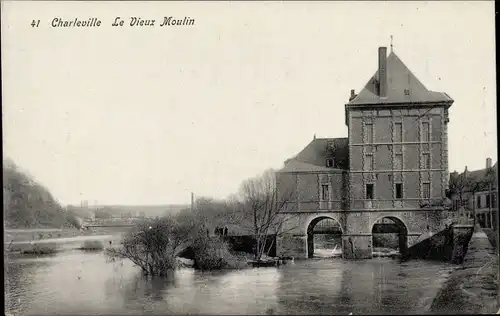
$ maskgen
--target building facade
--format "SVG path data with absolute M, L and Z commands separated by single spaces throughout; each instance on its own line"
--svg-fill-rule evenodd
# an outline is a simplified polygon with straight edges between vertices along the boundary
M 451 197 L 452 203 L 452 209 L 457 212 L 463 221 L 471 222 L 475 213 L 478 222 L 483 228 L 494 229 L 498 229 L 498 220 L 499 216 L 498 201 L 498 167 L 496 162 L 493 166 L 491 158 L 487 158 L 485 168 L 478 170 L 470 171 L 465 168 L 464 172 L 460 174 L 456 173 L 452 174 L 452 178 L 459 179 L 466 179 L 465 184 L 455 189 Z
M 372 230 L 375 223 L 384 218 L 389 218 L 401 226 L 408 238 L 407 245 L 411 246 L 428 230 L 438 231 L 442 228 L 444 221 L 443 201 L 448 187 L 448 174 L 447 125 L 449 121 L 448 110 L 453 101 L 447 94 L 428 90 L 392 51 L 388 56 L 385 46 L 378 49 L 378 70 L 358 95 L 352 89 L 349 101 L 345 106 L 345 122 L 348 128 L 348 138 L 315 139 L 296 156 L 286 161 L 284 168 L 277 173 L 277 186 L 281 197 L 290 201 L 286 214 L 287 231 L 293 232 L 278 238 L 278 253 L 285 256 L 307 257 L 310 226 L 325 218 L 336 219 L 342 228 L 344 258 L 367 258 L 372 256 Z

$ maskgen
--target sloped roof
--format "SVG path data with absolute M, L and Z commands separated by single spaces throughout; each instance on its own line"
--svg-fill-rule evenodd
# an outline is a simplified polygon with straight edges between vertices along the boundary
M 467 178 L 471 181 L 478 182 L 485 179 L 488 170 L 486 168 L 472 171 L 467 171 Z M 497 167 L 498 162 L 492 166 L 492 169 L 495 181 L 493 181 L 492 185 L 492 189 L 496 189 L 498 184 L 497 182 L 498 180 L 498 165 Z M 464 173 L 463 171 L 460 175 L 462 176 Z
M 377 70 L 371 79 L 367 83 L 357 96 L 348 103 L 350 105 L 367 105 L 395 103 L 404 103 L 443 102 L 454 102 L 446 93 L 430 91 L 425 87 L 399 58 L 394 52 L 391 52 L 387 58 L 387 97 L 382 98 L 378 96 L 379 75 Z M 409 95 L 405 95 L 405 90 L 409 90 Z
M 294 157 L 286 161 L 284 168 L 279 171 L 281 172 L 329 172 L 335 170 L 345 170 L 349 168 L 348 145 L 348 138 L 317 138 L 312 141 L 300 152 Z M 334 158 L 334 168 L 326 167 L 326 158 Z
M 488 170 L 485 168 L 483 169 L 471 171 L 468 171 L 467 177 L 474 180 L 479 180 L 483 179 L 486 175 Z M 497 176 L 497 163 L 495 163 L 492 167 L 492 169 L 494 173 L 495 176 Z

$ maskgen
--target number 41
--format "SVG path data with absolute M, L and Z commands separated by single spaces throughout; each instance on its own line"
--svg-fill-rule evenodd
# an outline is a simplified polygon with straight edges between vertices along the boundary
M 38 27 L 39 25 L 40 20 L 35 21 L 34 19 L 31 24 L 32 27 Z

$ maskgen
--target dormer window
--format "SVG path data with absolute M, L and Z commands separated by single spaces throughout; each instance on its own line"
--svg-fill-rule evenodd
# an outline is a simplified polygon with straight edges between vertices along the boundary
M 327 160 L 326 158 L 326 167 L 332 168 L 334 165 L 334 160 L 332 158 L 328 158 Z

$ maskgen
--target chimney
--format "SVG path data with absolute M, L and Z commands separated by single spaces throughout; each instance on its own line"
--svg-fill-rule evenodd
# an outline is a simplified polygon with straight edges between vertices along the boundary
M 194 209 L 195 200 L 194 197 L 194 192 L 191 192 L 191 211 L 195 210 Z
M 379 55 L 379 67 L 378 71 L 379 81 L 379 97 L 387 97 L 387 48 L 385 47 L 379 47 L 378 51 Z
M 349 100 L 350 101 L 351 101 L 356 97 L 355 90 L 353 89 L 351 90 L 351 94 Z
M 487 158 L 486 161 L 486 168 L 491 168 L 492 166 L 492 162 L 491 158 Z

